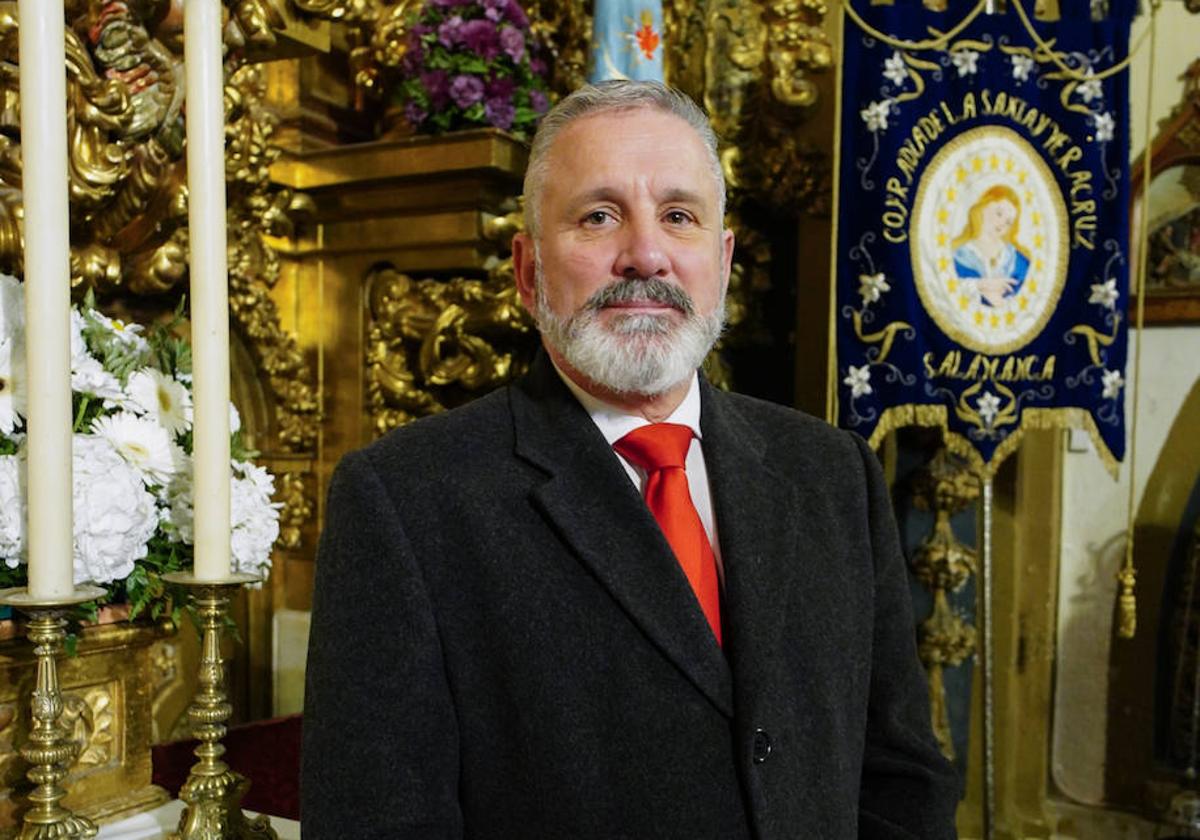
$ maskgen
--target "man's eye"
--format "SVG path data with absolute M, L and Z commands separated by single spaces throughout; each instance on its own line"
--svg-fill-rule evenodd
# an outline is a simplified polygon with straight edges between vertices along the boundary
M 583 220 L 585 224 L 594 225 L 602 225 L 609 221 L 612 217 L 609 212 L 602 210 L 594 210 L 587 214 Z
M 666 213 L 664 218 L 669 224 L 676 225 L 682 225 L 691 222 L 691 216 L 687 213 L 681 210 L 671 210 Z

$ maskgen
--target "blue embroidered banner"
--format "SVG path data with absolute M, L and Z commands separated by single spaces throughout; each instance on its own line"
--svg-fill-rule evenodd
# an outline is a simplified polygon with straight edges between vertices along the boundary
M 919 0 L 872 6 L 860 0 L 853 8 L 866 27 L 848 17 L 845 24 L 836 255 L 837 421 L 878 443 L 889 430 L 906 425 L 942 426 L 950 446 L 989 471 L 1014 449 L 1025 428 L 1073 425 L 1088 428 L 1104 461 L 1113 470 L 1125 452 L 1124 402 L 1129 264 L 1128 219 L 1128 71 L 1116 69 L 1126 57 L 1134 0 L 1059 0 L 1057 20 L 1022 19 L 1023 6 L 992 14 L 951 3 L 951 11 L 930 10 Z
M 592 63 L 588 81 L 595 82 L 613 79 L 630 79 L 644 81 L 663 81 L 663 18 L 660 0 L 596 0 L 593 17 Z

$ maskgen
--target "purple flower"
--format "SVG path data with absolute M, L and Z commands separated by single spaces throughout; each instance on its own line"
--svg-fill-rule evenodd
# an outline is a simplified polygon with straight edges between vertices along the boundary
M 408 44 L 401 62 L 401 67 L 406 74 L 410 76 L 419 72 L 425 57 L 424 50 L 419 40 L 413 38 Z
M 420 79 L 422 85 L 428 93 L 432 106 L 437 109 L 444 108 L 449 98 L 449 77 L 446 71 L 441 69 L 421 72 Z
M 485 104 L 485 115 L 489 123 L 498 128 L 505 130 L 511 127 L 516 112 L 510 99 L 497 97 L 488 100 Z
M 473 19 L 462 24 L 459 32 L 459 36 L 463 44 L 471 51 L 485 60 L 490 60 L 499 56 L 501 39 L 495 25 L 486 19 Z
M 503 8 L 508 19 L 513 25 L 522 29 L 527 29 L 529 26 L 529 20 L 522 8 L 516 0 L 507 0 Z
M 545 77 L 548 67 L 544 60 L 539 57 L 532 57 L 530 60 L 530 72 L 535 75 L 541 77 Z
M 486 85 L 486 97 L 490 99 L 499 98 L 509 98 L 515 90 L 516 84 L 512 78 L 504 76 L 498 76 L 488 81 Z
M 428 112 L 421 105 L 414 101 L 409 101 L 404 108 L 405 117 L 411 126 L 416 127 L 420 125 L 428 116 Z
M 511 27 L 504 27 L 500 30 L 499 37 L 500 44 L 506 54 L 515 62 L 519 62 L 525 53 L 525 40 L 523 35 L 518 29 Z
M 413 37 L 418 40 L 424 36 L 433 32 L 435 30 L 430 25 L 422 23 L 416 23 L 409 30 Z
M 452 47 L 462 39 L 463 20 L 460 16 L 454 15 L 438 26 L 438 41 L 448 48 Z
M 540 114 L 545 112 L 548 108 L 549 104 L 547 96 L 541 90 L 535 89 L 531 89 L 529 93 L 530 101 L 533 110 Z
M 457 75 L 452 81 L 450 86 L 449 95 L 459 107 L 464 109 L 478 102 L 483 98 L 484 90 L 484 84 L 478 77 L 467 75 Z
M 511 4 L 511 0 L 483 0 L 483 5 L 485 8 L 485 17 L 491 21 L 498 22 L 504 18 Z

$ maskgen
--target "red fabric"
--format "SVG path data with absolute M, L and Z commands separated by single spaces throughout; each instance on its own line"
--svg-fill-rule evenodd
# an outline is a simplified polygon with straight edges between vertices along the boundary
M 643 490 L 644 497 L 690 583 L 718 643 L 722 640 L 721 628 L 719 583 L 714 554 L 690 494 L 685 467 L 687 454 L 693 435 L 692 429 L 684 424 L 658 423 L 640 427 L 614 443 L 614 449 L 628 460 L 646 471 L 647 476 Z
M 299 791 L 299 768 L 302 722 L 301 714 L 270 720 L 258 721 L 230 729 L 223 741 L 227 751 L 222 758 L 234 770 L 245 776 L 251 783 L 242 805 L 244 809 L 293 820 L 300 820 Z M 194 739 L 157 745 L 152 748 L 153 782 L 177 796 L 196 760 L 193 753 L 197 743 Z

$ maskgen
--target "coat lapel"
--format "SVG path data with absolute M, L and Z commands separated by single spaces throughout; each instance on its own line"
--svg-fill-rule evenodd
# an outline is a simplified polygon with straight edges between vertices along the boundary
M 706 622 L 693 593 L 658 526 L 615 455 L 590 418 L 563 383 L 546 356 L 540 353 L 528 376 L 510 390 L 517 454 L 548 473 L 548 478 L 534 489 L 531 498 L 561 537 L 655 646 L 725 715 L 732 716 L 732 683 L 729 667 Z
M 726 645 L 740 698 L 752 697 L 769 679 L 797 568 L 804 562 L 797 556 L 798 520 L 804 512 L 794 478 L 778 474 L 768 462 L 767 444 L 760 432 L 741 415 L 729 397 L 702 382 L 702 425 L 705 460 L 711 486 L 725 578 L 724 602 Z

